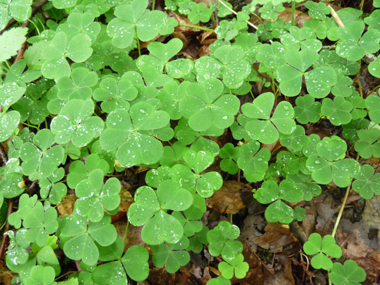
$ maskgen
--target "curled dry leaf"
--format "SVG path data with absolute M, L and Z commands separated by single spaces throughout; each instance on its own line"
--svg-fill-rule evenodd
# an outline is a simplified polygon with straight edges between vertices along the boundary
M 74 204 L 77 198 L 74 194 L 69 194 L 71 195 L 66 195 L 66 196 L 62 198 L 61 202 L 57 205 L 57 208 L 61 216 L 62 215 L 69 215 L 73 214 L 74 206 Z
M 223 184 L 222 188 L 217 191 L 215 191 L 214 195 L 210 198 L 206 199 L 206 205 L 209 207 L 214 209 L 220 213 L 235 214 L 245 207 L 240 196 L 240 191 L 244 188 L 251 186 L 235 181 L 227 181 Z
M 261 247 L 265 249 L 270 249 L 272 253 L 282 252 L 284 246 L 288 245 L 296 240 L 290 232 L 289 226 L 284 224 L 278 223 L 268 223 L 264 230 L 265 230 L 265 234 L 253 240 L 254 243 Z

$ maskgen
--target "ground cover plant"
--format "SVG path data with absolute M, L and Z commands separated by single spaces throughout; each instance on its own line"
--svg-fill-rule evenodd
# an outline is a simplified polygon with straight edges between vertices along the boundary
M 337 1 L 333 2 L 266 0 L 241 1 L 187 0 L 0 0 L 0 221 L 3 234 L 0 249 L 2 282 L 6 284 L 175 284 L 336 284 L 375 284 L 378 280 L 380 249 L 377 245 L 378 223 L 367 217 L 376 215 L 377 196 L 380 192 L 379 160 L 380 156 L 380 99 L 377 91 L 380 77 L 380 60 L 376 57 L 380 47 L 380 1 Z

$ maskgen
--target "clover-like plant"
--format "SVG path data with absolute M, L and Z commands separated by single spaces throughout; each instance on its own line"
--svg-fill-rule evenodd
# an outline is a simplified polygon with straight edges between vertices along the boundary
M 120 182 L 115 178 L 109 178 L 103 186 L 103 171 L 100 169 L 95 169 L 89 174 L 87 178 L 78 183 L 75 190 L 76 195 L 79 199 L 75 203 L 75 207 L 74 209 L 76 213 L 84 217 L 88 217 L 91 222 L 98 222 L 103 219 L 104 213 L 103 207 L 107 211 L 111 212 L 117 209 L 120 203 L 120 188 L 121 190 Z
M 318 233 L 314 233 L 309 236 L 308 241 L 304 245 L 304 249 L 305 253 L 311 255 L 315 255 L 311 260 L 311 264 L 314 268 L 318 269 L 323 268 L 321 269 L 329 270 L 333 268 L 333 263 L 328 256 L 335 257 L 333 258 L 338 258 L 342 256 L 342 251 L 340 247 L 336 244 L 335 240 L 331 235 L 327 235 L 322 238 Z
M 193 201 L 193 196 L 188 190 L 181 188 L 179 184 L 172 180 L 166 180 L 160 183 L 156 191 L 149 187 L 145 186 L 139 188 L 135 195 L 135 202 L 130 207 L 127 214 L 130 223 L 136 226 L 140 226 L 144 225 L 142 232 L 142 238 L 147 244 L 154 245 L 158 245 L 166 242 L 175 244 L 180 240 L 183 235 L 183 228 L 180 222 L 174 217 L 166 213 L 165 209 L 180 211 L 188 209 L 191 205 Z
M 240 232 L 239 228 L 235 225 L 233 225 L 225 221 L 223 221 L 218 223 L 218 225 L 207 233 L 207 237 L 209 244 L 209 250 L 211 255 L 216 256 L 222 255 L 223 259 L 230 261 L 234 260 L 236 256 L 242 252 L 243 246 L 241 242 L 236 240 L 235 239 L 239 236 Z
M 246 123 L 245 127 L 252 139 L 259 140 L 260 142 L 268 144 L 273 143 L 277 140 L 279 136 L 278 132 L 289 135 L 295 130 L 294 111 L 290 103 L 283 101 L 278 104 L 271 118 L 271 113 L 274 103 L 274 93 L 264 93 L 255 99 L 253 103 L 247 103 L 242 106 L 243 114 L 249 118 L 253 119 Z
M 260 203 L 267 204 L 272 203 L 265 211 L 265 216 L 268 221 L 273 222 L 289 223 L 293 221 L 294 217 L 294 213 L 292 208 L 283 202 L 282 200 L 289 202 L 299 202 L 303 197 L 302 191 L 293 181 L 289 179 L 284 179 L 278 186 L 276 182 L 269 180 L 264 182 L 261 187 L 255 192 L 254 196 Z

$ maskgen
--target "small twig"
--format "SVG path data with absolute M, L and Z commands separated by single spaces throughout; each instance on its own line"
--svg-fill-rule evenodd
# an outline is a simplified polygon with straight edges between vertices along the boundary
M 13 200 L 9 198 L 8 203 L 7 221 L 6 227 L 5 225 L 4 233 L 8 231 L 10 229 L 10 225 L 8 221 L 8 217 L 12 214 L 13 204 Z M 7 240 L 7 235 L 3 235 L 3 236 L 0 247 L 0 260 L 2 257 L 3 253 L 6 246 Z
M 214 10 L 215 23 L 218 27 L 219 23 L 218 12 L 218 0 L 214 0 L 215 4 L 215 12 Z
M 345 27 L 343 23 L 340 18 L 336 12 L 332 7 L 331 5 L 328 5 L 329 9 L 330 7 L 331 13 L 331 14 L 333 18 L 339 27 Z
M 4 149 L 1 143 L 0 146 L 0 156 L 3 161 L 4 165 L 7 163 L 8 159 Z
M 221 4 L 234 14 L 237 15 L 237 14 L 234 10 L 229 7 L 223 2 L 220 0 L 218 0 Z M 247 24 L 257 30 L 258 28 L 258 27 L 251 23 L 252 22 L 246 21 L 245 21 Z
M 351 179 L 349 186 L 347 188 L 345 196 L 342 204 L 336 221 L 334 227 L 332 234 L 332 237 L 334 237 L 336 233 L 336 231 L 338 226 L 343 213 L 344 208 L 348 197 L 349 192 L 350 192 L 352 180 Z
M 36 186 L 38 184 L 38 180 L 34 180 L 27 190 L 25 192 L 29 194 L 31 194 L 33 190 Z
M 178 26 L 188 27 L 189 28 L 202 30 L 214 33 L 216 32 L 212 29 L 207 28 L 205 27 L 193 25 L 187 24 L 178 23 Z
M 32 6 L 32 11 L 30 19 L 31 18 L 32 18 L 45 3 L 49 1 L 47 0 L 40 0 L 38 1 L 33 3 Z M 0 31 L 0 35 L 7 30 L 17 22 L 13 17 L 8 23 L 4 29 Z

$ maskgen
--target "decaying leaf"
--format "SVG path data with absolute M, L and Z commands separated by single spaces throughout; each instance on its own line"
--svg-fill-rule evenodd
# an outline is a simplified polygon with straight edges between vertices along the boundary
M 244 188 L 250 188 L 250 186 L 246 184 L 235 181 L 227 181 L 223 184 L 222 188 L 214 192 L 214 195 L 210 198 L 206 199 L 206 205 L 209 207 L 214 209 L 220 213 L 235 214 L 245 207 L 240 196 L 240 191 Z

